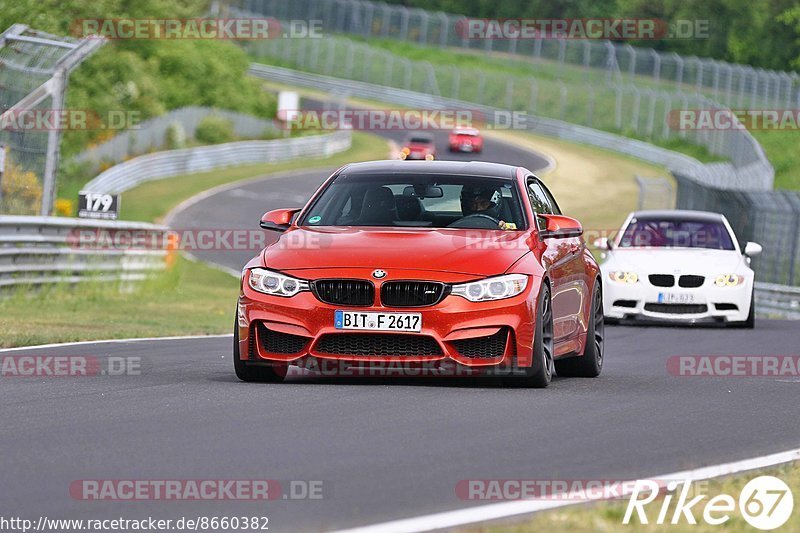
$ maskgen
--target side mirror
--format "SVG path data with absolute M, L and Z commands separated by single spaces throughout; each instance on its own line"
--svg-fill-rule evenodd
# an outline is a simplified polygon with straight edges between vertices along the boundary
M 613 249 L 613 241 L 612 241 L 605 237 L 600 238 L 596 238 L 593 242 L 594 247 L 601 250 L 608 251 Z
M 561 215 L 542 214 L 537 216 L 541 219 L 545 221 L 545 229 L 539 231 L 539 236 L 540 240 L 555 238 L 565 238 L 578 237 L 583 234 L 583 229 L 581 223 L 577 220 L 573 218 Z
M 762 253 L 763 247 L 759 244 L 752 242 L 747 242 L 744 249 L 744 255 L 748 257 L 753 257 L 758 255 Z
M 278 209 L 267 212 L 262 217 L 260 223 L 260 228 L 282 232 L 283 232 L 289 229 L 293 216 L 299 212 L 302 208 L 293 208 L 289 209 Z

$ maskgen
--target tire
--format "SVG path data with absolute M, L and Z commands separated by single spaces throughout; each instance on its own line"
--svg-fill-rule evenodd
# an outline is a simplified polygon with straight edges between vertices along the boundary
M 751 300 L 747 319 L 745 321 L 738 324 L 739 327 L 745 329 L 754 329 L 755 325 L 755 296 L 754 291 L 751 294 Z
M 553 324 L 552 302 L 548 285 L 543 283 L 542 290 L 537 305 L 537 311 L 535 328 L 532 366 L 522 369 L 526 375 L 507 378 L 506 383 L 511 386 L 534 388 L 545 388 L 550 384 L 553 374 L 554 333 Z
M 554 361 L 556 372 L 560 377 L 597 377 L 601 373 L 604 357 L 604 328 L 605 322 L 603 311 L 602 289 L 599 282 L 596 282 L 593 293 L 591 313 L 589 319 L 589 327 L 587 333 L 587 340 L 583 355 Z
M 233 361 L 235 373 L 238 379 L 245 382 L 269 382 L 278 383 L 283 381 L 285 377 L 288 365 L 268 366 L 256 366 L 250 365 L 245 361 L 240 359 L 239 341 L 238 332 L 238 327 L 235 323 L 234 329 L 233 342 Z

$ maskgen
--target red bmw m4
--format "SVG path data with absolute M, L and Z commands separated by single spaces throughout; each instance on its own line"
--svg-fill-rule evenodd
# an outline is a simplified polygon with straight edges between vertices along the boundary
M 332 175 L 303 208 L 272 210 L 262 217 L 261 227 L 282 232 L 279 239 L 250 261 L 243 269 L 234 334 L 233 356 L 236 375 L 244 381 L 282 381 L 292 366 L 358 368 L 376 364 L 458 370 L 455 375 L 500 375 L 508 385 L 546 387 L 553 375 L 598 377 L 603 363 L 604 333 L 601 277 L 596 263 L 583 241 L 581 223 L 563 214 L 545 184 L 525 168 L 491 163 L 438 161 L 416 162 L 379 161 L 346 165 Z

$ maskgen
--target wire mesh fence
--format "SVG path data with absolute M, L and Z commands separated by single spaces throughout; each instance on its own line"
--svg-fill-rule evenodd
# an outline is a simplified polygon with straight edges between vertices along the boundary
M 362 0 L 232 0 L 232 4 L 240 9 L 284 20 L 319 20 L 326 32 L 405 41 L 430 46 L 459 48 L 493 53 L 497 60 L 523 58 L 533 67 L 549 73 L 554 67 L 560 78 L 576 77 L 581 79 L 612 77 L 619 83 L 631 83 L 643 90 L 689 92 L 712 98 L 727 106 L 800 107 L 800 77 L 797 73 L 767 70 L 692 56 L 684 56 L 612 42 L 581 39 L 507 39 L 473 38 L 464 30 L 467 19 L 463 16 Z
M 722 213 L 728 218 L 743 246 L 746 241 L 757 242 L 763 246 L 763 253 L 752 260 L 757 280 L 777 284 L 800 285 L 800 191 L 747 191 L 725 190 L 699 184 L 694 179 L 675 172 L 677 183 L 677 207 L 681 209 L 696 209 Z
M 103 43 L 100 39 L 77 40 L 45 33 L 16 23 L 0 34 L 0 143 L 6 146 L 5 168 L 0 171 L 2 176 L 0 214 L 50 214 L 53 206 L 61 132 L 62 127 L 56 120 L 64 108 L 64 96 L 69 72 Z
M 772 189 L 775 171 L 758 143 L 746 129 L 674 129 L 671 112 L 675 109 L 725 109 L 722 105 L 702 95 L 641 89 L 637 86 L 610 81 L 600 84 L 575 83 L 569 80 L 508 74 L 500 76 L 477 69 L 454 66 L 434 66 L 426 61 L 415 61 L 369 45 L 344 38 L 330 37 L 323 39 L 278 39 L 245 43 L 254 56 L 269 58 L 270 62 L 310 72 L 443 97 L 455 100 L 519 111 L 656 142 L 680 139 L 703 146 L 712 154 L 726 161 L 712 167 L 715 171 L 701 178 L 715 185 L 740 189 Z

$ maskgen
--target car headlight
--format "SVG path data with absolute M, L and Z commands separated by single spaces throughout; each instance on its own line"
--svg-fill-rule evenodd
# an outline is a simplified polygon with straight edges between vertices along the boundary
M 250 270 L 248 282 L 250 287 L 255 291 L 276 296 L 290 297 L 302 291 L 307 291 L 310 287 L 308 281 L 299 279 L 276 272 L 261 268 L 254 268 Z
M 497 300 L 513 297 L 523 292 L 527 286 L 528 278 L 526 275 L 516 274 L 510 274 L 452 286 L 451 294 L 460 296 L 470 301 L 475 302 Z
M 609 274 L 609 278 L 614 281 L 624 283 L 637 283 L 639 279 L 637 274 L 635 272 L 621 271 L 610 271 Z
M 744 277 L 736 274 L 724 274 L 716 277 L 715 282 L 716 287 L 733 287 L 744 283 Z

